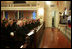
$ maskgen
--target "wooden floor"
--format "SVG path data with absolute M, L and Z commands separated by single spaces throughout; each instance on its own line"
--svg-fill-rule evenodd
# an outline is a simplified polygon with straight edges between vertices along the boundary
M 40 48 L 71 48 L 71 41 L 70 41 L 62 34 L 63 33 L 58 30 L 59 29 L 52 28 L 54 29 L 50 28 L 45 28 L 43 37 L 42 38 L 41 43 L 39 47 Z

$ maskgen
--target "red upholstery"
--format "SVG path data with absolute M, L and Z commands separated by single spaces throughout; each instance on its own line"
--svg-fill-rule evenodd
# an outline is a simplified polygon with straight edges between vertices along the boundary
M 70 24 L 67 26 L 71 28 L 71 24 Z

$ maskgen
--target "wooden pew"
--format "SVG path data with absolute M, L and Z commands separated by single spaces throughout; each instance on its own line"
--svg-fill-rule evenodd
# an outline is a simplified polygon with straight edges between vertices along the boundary
M 30 31 L 27 35 L 28 35 L 25 43 L 21 48 L 38 48 L 39 45 L 42 37 L 45 26 L 44 22 L 43 24 L 42 24 L 39 26 Z M 32 38 L 34 39 L 31 44 L 30 41 L 31 43 L 30 38 L 32 35 L 33 37 Z

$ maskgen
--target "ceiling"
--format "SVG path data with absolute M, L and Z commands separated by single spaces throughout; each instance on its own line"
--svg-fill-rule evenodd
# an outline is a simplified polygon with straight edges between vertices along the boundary
M 12 2 L 12 5 L 14 1 L 1 1 L 1 5 L 2 3 L 7 4 L 11 4 Z M 27 4 L 36 4 L 38 2 L 36 1 L 26 1 Z

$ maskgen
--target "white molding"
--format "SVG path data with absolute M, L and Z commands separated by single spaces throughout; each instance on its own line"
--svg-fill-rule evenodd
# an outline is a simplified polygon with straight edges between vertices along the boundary
M 37 10 L 37 7 L 1 7 L 1 10 Z

